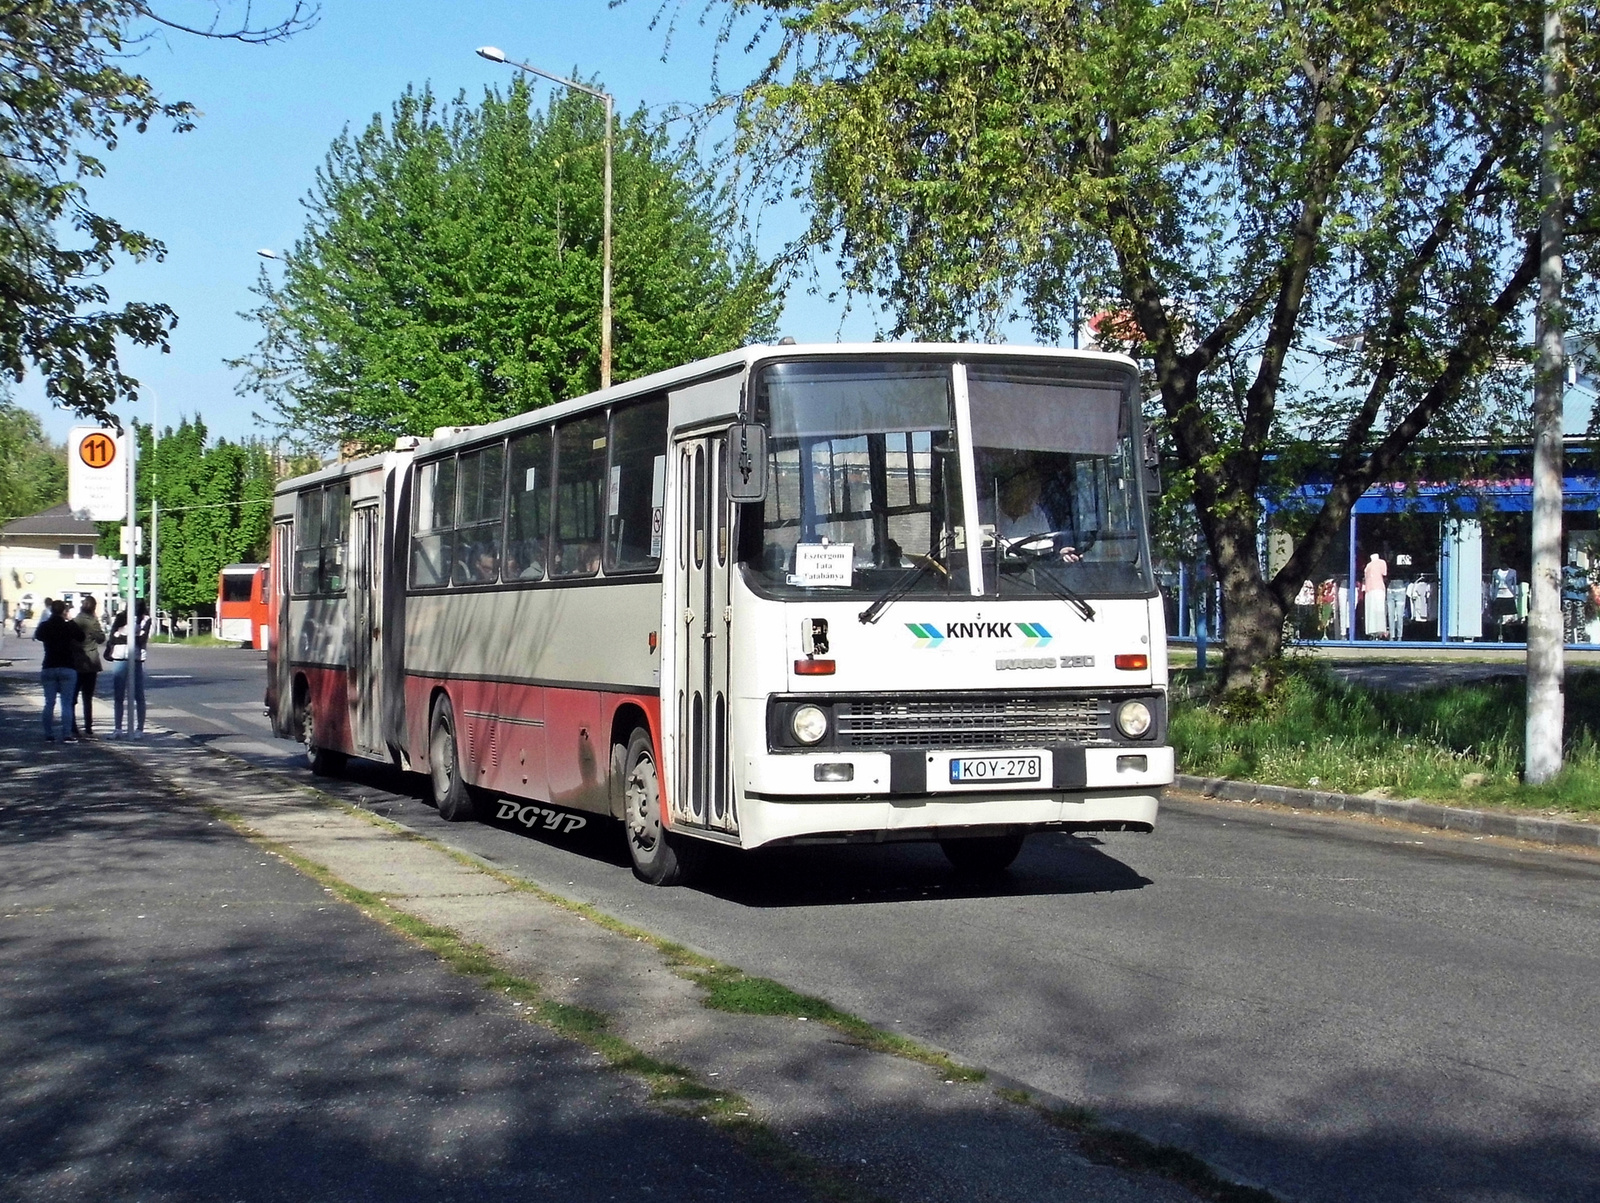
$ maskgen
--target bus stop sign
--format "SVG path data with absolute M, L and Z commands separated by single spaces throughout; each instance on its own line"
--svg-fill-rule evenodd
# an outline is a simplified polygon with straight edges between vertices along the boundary
M 95 521 L 124 521 L 127 509 L 127 472 L 126 435 L 96 427 L 76 427 L 70 432 L 68 443 L 69 508 Z

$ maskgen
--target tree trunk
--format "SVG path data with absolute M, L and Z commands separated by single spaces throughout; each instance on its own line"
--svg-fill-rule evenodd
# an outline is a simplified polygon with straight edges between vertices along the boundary
M 1544 15 L 1544 95 L 1547 106 L 1542 133 L 1540 256 L 1539 293 L 1536 320 L 1537 361 L 1535 380 L 1531 594 L 1527 633 L 1527 692 L 1524 779 L 1532 785 L 1550 780 L 1562 767 L 1564 656 L 1561 608 L 1561 537 L 1563 498 L 1562 406 L 1566 375 L 1563 339 L 1563 194 L 1553 161 L 1559 117 L 1554 110 L 1560 99 L 1565 65 L 1561 14 L 1556 0 L 1548 0 Z
M 1263 685 L 1262 667 L 1281 656 L 1283 623 L 1286 610 L 1283 601 L 1263 578 L 1258 552 L 1254 520 L 1248 515 L 1212 521 L 1206 531 L 1222 595 L 1224 628 L 1223 635 L 1223 675 L 1220 685 L 1223 693 L 1260 689 Z

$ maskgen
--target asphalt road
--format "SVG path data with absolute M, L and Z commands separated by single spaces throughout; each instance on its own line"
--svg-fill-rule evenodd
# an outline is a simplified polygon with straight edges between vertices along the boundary
M 570 837 L 486 824 L 445 824 L 422 800 L 422 780 L 359 764 L 333 790 L 396 820 L 752 972 L 764 974 L 1038 1087 L 1093 1106 L 1299 1200 L 1600 1201 L 1600 861 L 1573 854 L 1519 850 L 1343 820 L 1283 815 L 1195 803 L 1169 803 L 1154 836 L 1034 837 L 1005 882 L 980 891 L 958 884 L 936 849 L 918 846 L 771 852 L 726 860 L 697 888 L 657 891 L 632 879 L 617 829 L 597 822 Z M 264 657 L 244 651 L 155 648 L 150 667 L 151 719 L 272 767 L 292 765 L 296 748 L 271 738 L 261 711 Z
M 41 742 L 6 705 L 0 733 L 0 1188 L 0 1203 L 218 1203 L 475 1203 L 488 1199 L 573 1203 L 647 1199 L 661 1203 L 805 1203 L 811 1193 L 751 1160 L 712 1126 L 653 1106 L 643 1082 L 599 1069 L 593 1052 L 515 1017 L 512 1008 L 416 947 L 334 900 L 313 880 L 112 758 Z

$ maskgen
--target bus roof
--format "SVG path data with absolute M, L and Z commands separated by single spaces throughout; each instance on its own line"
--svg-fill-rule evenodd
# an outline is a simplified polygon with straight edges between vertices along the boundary
M 582 412 L 595 407 L 649 393 L 674 390 L 699 381 L 740 372 L 761 363 L 789 359 L 811 359 L 836 357 L 869 358 L 915 355 L 933 358 L 1037 358 L 1117 364 L 1137 373 L 1137 363 L 1126 355 L 1099 351 L 1004 344 L 900 342 L 806 344 L 756 344 L 615 385 L 601 390 L 485 424 L 454 430 L 434 438 L 422 437 L 412 450 L 417 454 L 438 452 Z M 306 486 L 379 467 L 390 452 L 384 452 L 331 466 L 279 483 L 277 493 L 293 492 Z

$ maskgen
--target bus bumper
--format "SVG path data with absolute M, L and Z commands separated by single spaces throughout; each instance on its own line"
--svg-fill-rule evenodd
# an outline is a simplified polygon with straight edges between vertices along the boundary
M 1033 788 L 975 791 L 968 787 L 942 787 L 940 774 L 928 775 L 929 792 L 899 793 L 891 791 L 891 765 L 888 753 L 830 753 L 752 756 L 746 761 L 739 841 L 746 848 L 776 843 L 869 842 L 938 838 L 993 830 L 1040 829 L 1151 829 L 1156 818 L 1160 788 L 1173 782 L 1173 753 L 1171 747 L 1129 748 L 1087 748 L 1083 788 L 1059 790 L 1043 782 Z M 820 782 L 820 767 L 844 764 L 852 765 L 850 782 Z M 951 753 L 932 754 L 940 765 Z

